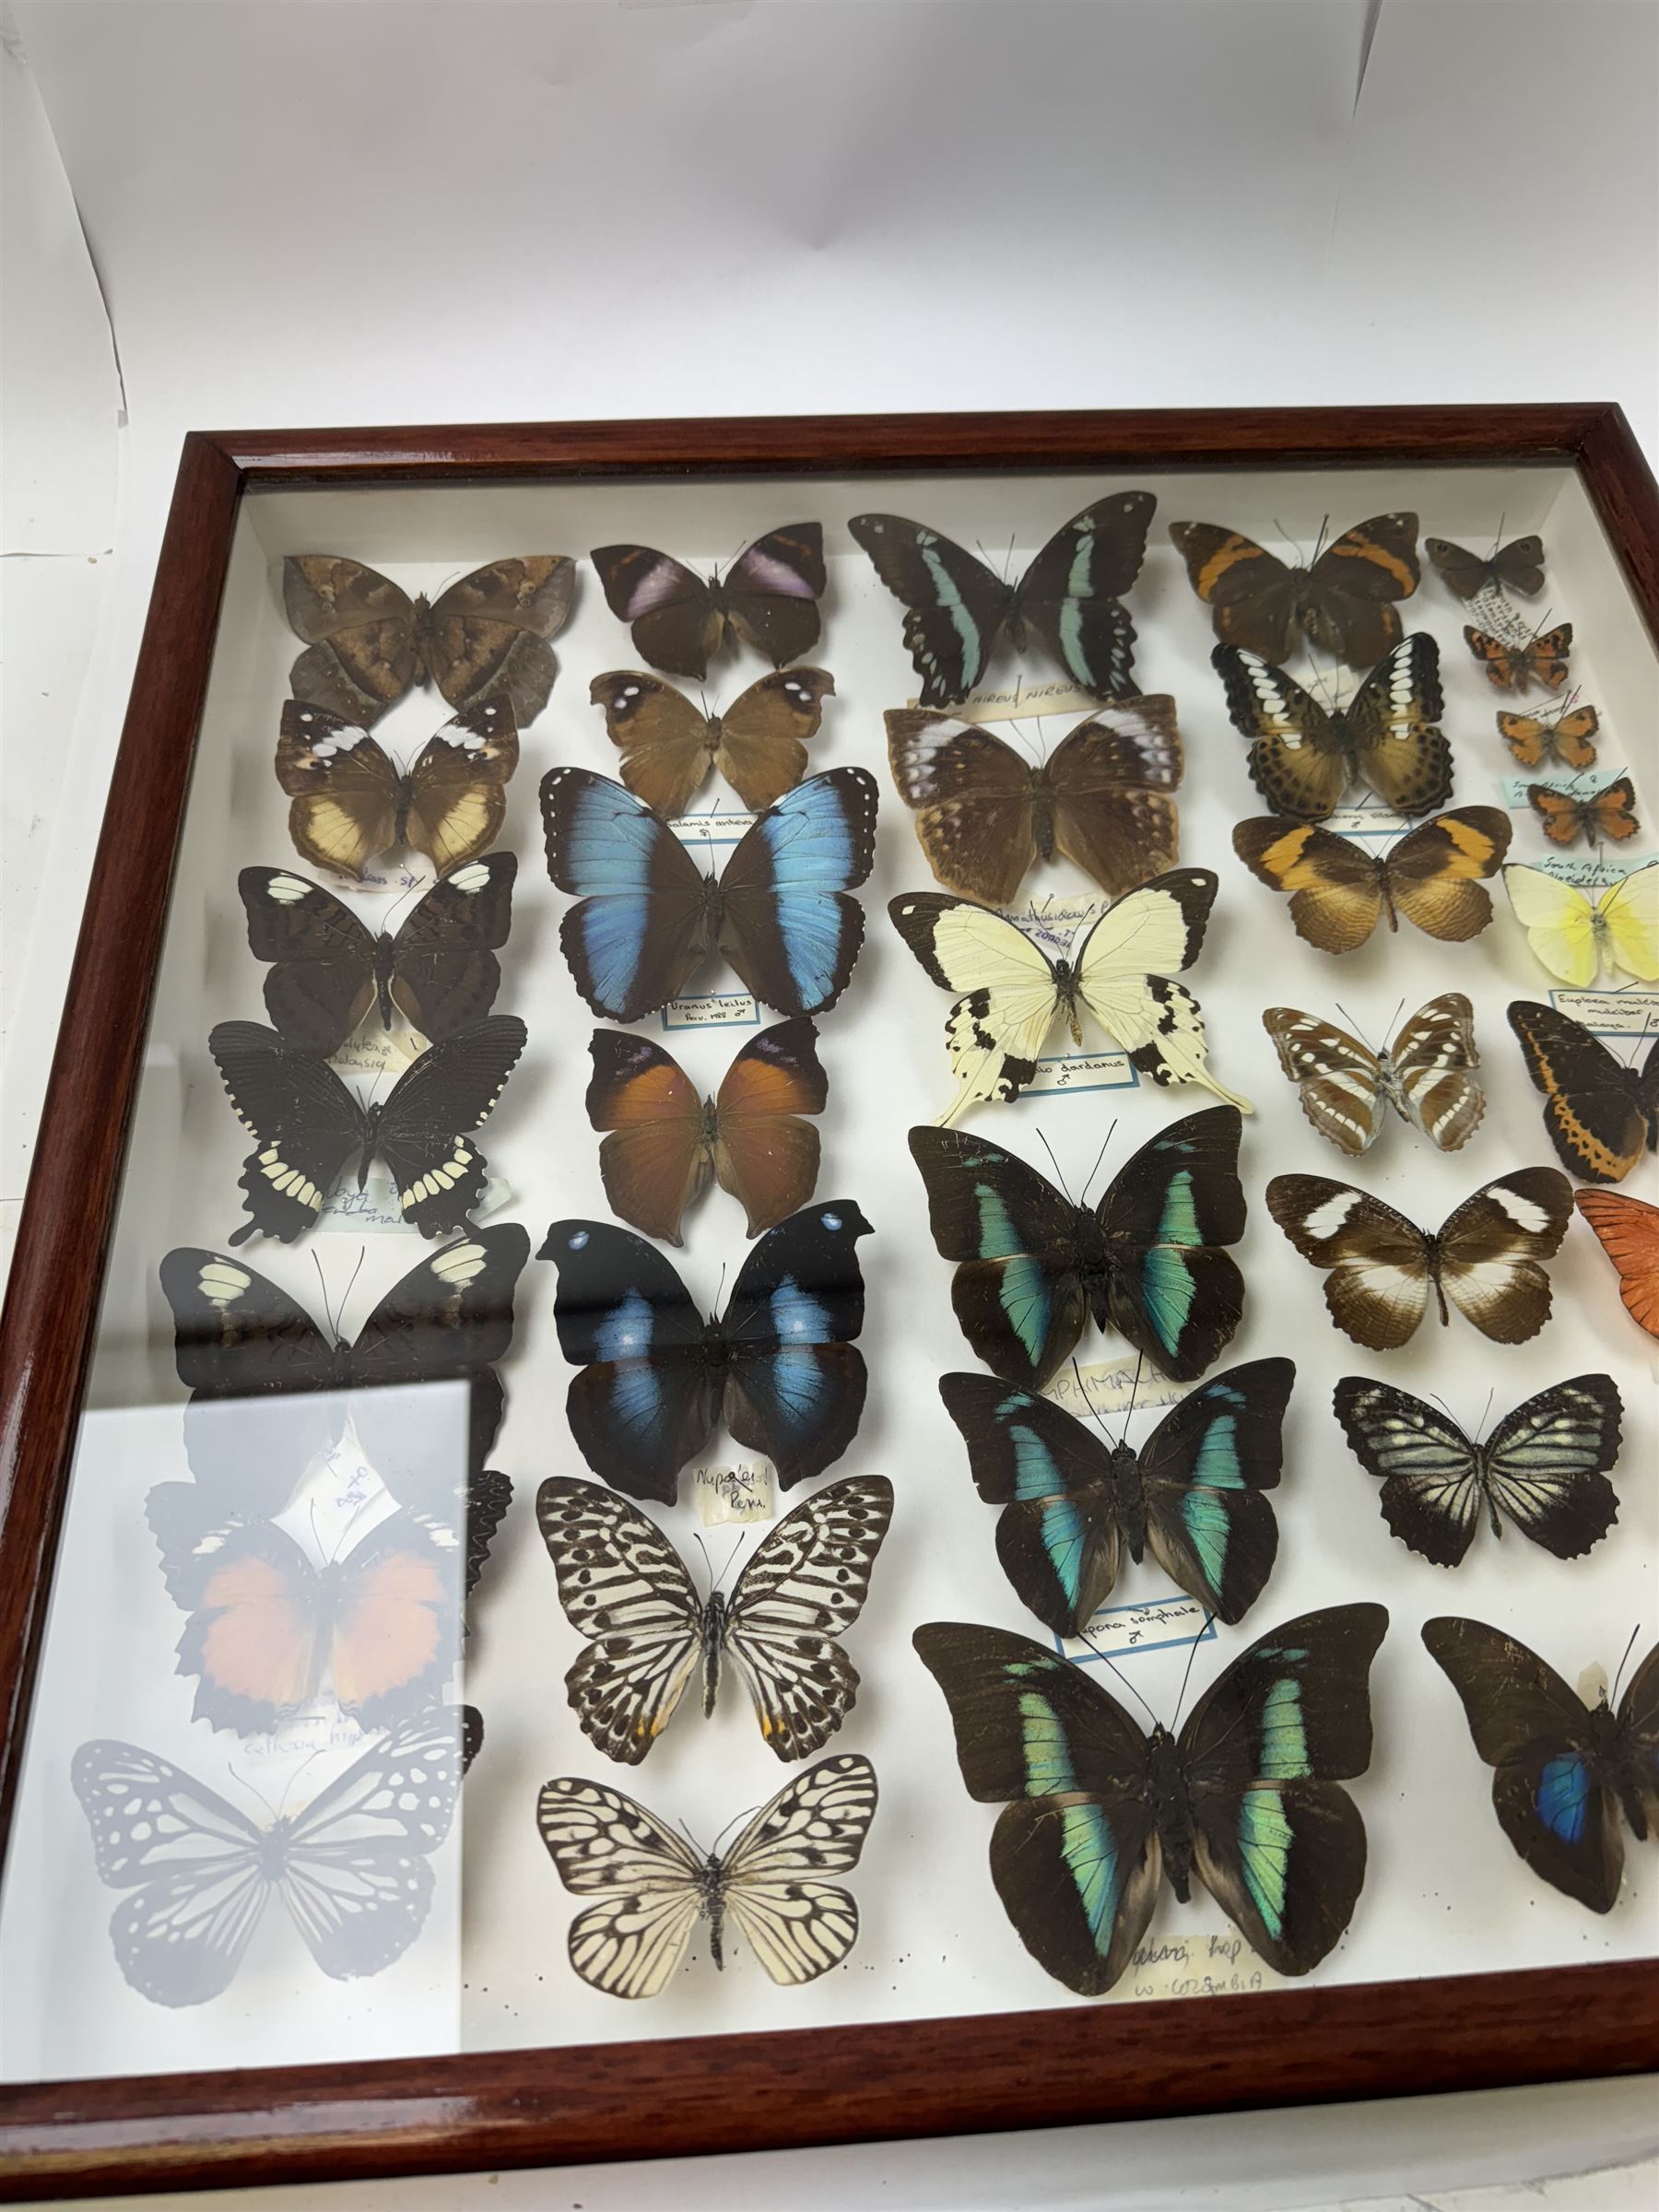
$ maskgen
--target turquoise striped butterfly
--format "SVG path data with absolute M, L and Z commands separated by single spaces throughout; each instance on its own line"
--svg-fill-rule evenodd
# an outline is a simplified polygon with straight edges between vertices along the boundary
M 1383 1606 L 1354 1603 L 1290 1620 L 1250 1647 L 1201 1697 L 1178 1735 L 1159 1723 L 1147 1736 L 1119 1701 L 1071 1663 L 1023 1637 L 984 1626 L 925 1623 L 912 1641 L 947 1699 L 965 1785 L 976 1801 L 1004 1804 L 990 1843 L 993 1879 L 1015 1930 L 1044 1971 L 1082 1995 L 1102 1994 L 1123 1975 L 1151 1921 L 1163 1877 L 1184 1903 L 1196 1877 L 1268 1966 L 1287 1977 L 1306 1974 L 1331 1951 L 1349 1924 L 1364 1879 L 1368 1846 L 1360 1813 L 1339 1783 L 1364 1772 L 1371 1756 L 1369 1668 L 1389 1624 Z

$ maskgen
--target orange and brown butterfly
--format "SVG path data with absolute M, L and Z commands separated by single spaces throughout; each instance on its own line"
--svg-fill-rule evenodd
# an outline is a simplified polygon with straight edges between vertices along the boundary
M 1576 1192 L 1574 1205 L 1594 1231 L 1619 1276 L 1621 1299 L 1633 1318 L 1650 1335 L 1659 1338 L 1659 1208 L 1621 1193 L 1601 1190 Z
M 566 554 L 500 559 L 463 576 L 429 603 L 423 594 L 413 599 L 394 581 L 352 559 L 324 555 L 288 557 L 284 565 L 284 598 L 289 624 L 309 647 L 293 664 L 289 683 L 295 698 L 330 710 L 359 726 L 369 726 L 412 687 L 430 680 L 452 705 L 463 708 L 487 699 L 504 698 L 521 727 L 546 705 L 558 667 L 548 641 L 568 620 L 574 592 L 575 562 Z
M 290 699 L 284 706 L 276 757 L 276 780 L 291 800 L 288 829 L 298 851 L 316 865 L 361 880 L 374 858 L 399 846 L 428 854 L 441 877 L 480 856 L 495 843 L 506 812 L 505 785 L 518 765 L 519 743 L 512 709 L 505 697 L 477 701 L 456 715 L 429 739 L 407 771 L 401 771 L 368 729 L 321 705 Z
M 1496 638 L 1467 625 L 1464 630 L 1465 641 L 1494 688 L 1518 693 L 1535 685 L 1555 692 L 1562 688 L 1569 673 L 1569 656 L 1573 636 L 1572 624 L 1566 623 L 1518 643 Z
M 819 1168 L 819 1133 L 800 1116 L 821 1113 L 827 1100 L 827 1078 L 816 1054 L 816 1027 L 808 1018 L 794 1018 L 763 1030 L 738 1052 L 714 1096 L 704 1100 L 673 1055 L 648 1039 L 614 1030 L 595 1030 L 589 1045 L 594 1070 L 585 1097 L 590 1124 L 604 1135 L 599 1159 L 606 1196 L 616 1216 L 650 1235 L 679 1246 L 683 1216 L 712 1178 L 745 1206 L 750 1238 L 778 1224 L 810 1201 Z
M 1458 598 L 1468 601 L 1495 589 L 1505 589 L 1534 596 L 1544 585 L 1544 548 L 1541 537 L 1531 534 L 1495 548 L 1490 556 L 1483 558 L 1447 539 L 1431 536 L 1425 539 L 1425 550 L 1434 567 Z
M 1185 560 L 1192 587 L 1211 609 L 1216 636 L 1278 664 L 1288 660 L 1305 638 L 1356 668 L 1369 669 L 1401 641 L 1402 624 L 1394 602 L 1411 596 L 1421 579 L 1416 549 L 1418 515 L 1400 512 L 1375 516 L 1335 538 L 1306 567 L 1288 565 L 1241 533 L 1205 523 L 1178 522 L 1170 525 L 1171 539 Z
M 1598 755 L 1593 741 L 1599 730 L 1599 715 L 1594 706 L 1584 706 L 1537 718 L 1499 710 L 1496 725 L 1518 764 L 1525 768 L 1540 767 L 1551 755 L 1571 771 L 1583 771 L 1594 765 Z
M 1544 1124 L 1563 1166 L 1581 1179 L 1603 1185 L 1622 1182 L 1650 1151 L 1659 1150 L 1659 1040 L 1651 1045 L 1640 1068 L 1625 1064 L 1583 1025 L 1547 1003 L 1520 1000 L 1511 1003 L 1507 1013 L 1533 1082 L 1545 1098 Z
M 593 679 L 590 697 L 604 711 L 608 736 L 623 754 L 622 777 L 628 788 L 661 817 L 681 816 L 712 767 L 720 771 L 751 811 L 761 812 L 800 783 L 807 767 L 805 744 L 820 727 L 824 699 L 834 692 L 834 679 L 822 668 L 802 667 L 772 672 L 749 687 L 722 713 L 705 714 L 674 687 L 641 670 L 611 670 Z
M 1634 788 L 1629 777 L 1620 777 L 1587 796 L 1537 782 L 1527 787 L 1527 803 L 1539 818 L 1547 837 L 1557 846 L 1571 846 L 1582 837 L 1593 848 L 1604 842 L 1622 842 L 1638 834 L 1641 825 L 1634 812 Z
M 1480 934 L 1492 919 L 1492 900 L 1484 885 L 1501 866 L 1511 838 L 1511 818 L 1497 808 L 1476 806 L 1448 811 L 1414 829 L 1381 855 L 1317 825 L 1281 816 L 1254 818 L 1234 826 L 1234 851 L 1262 883 L 1289 896 L 1292 924 L 1303 941 L 1333 955 L 1364 945 L 1383 917 L 1394 931 L 1402 914 L 1425 933 L 1442 941 L 1460 942 Z

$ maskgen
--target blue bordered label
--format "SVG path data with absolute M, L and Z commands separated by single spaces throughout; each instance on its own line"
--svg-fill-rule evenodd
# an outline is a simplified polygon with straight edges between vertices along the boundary
M 1022 1097 L 1049 1097 L 1138 1087 L 1138 1073 L 1122 1051 L 1081 1052 L 1041 1056 L 1036 1063 L 1036 1076 L 1022 1088 Z
M 744 993 L 699 994 L 671 1001 L 662 1009 L 661 1019 L 664 1031 L 712 1029 L 758 1028 L 761 1019 L 759 1005 L 752 995 Z
M 1177 1590 L 1164 1596 L 1129 1605 L 1101 1606 L 1087 1624 L 1087 1639 L 1053 1636 L 1055 1653 L 1081 1666 L 1216 1639 L 1216 1619 L 1198 1601 Z
M 1549 994 L 1550 1005 L 1599 1037 L 1613 1039 L 1659 1037 L 1659 994 L 1650 990 L 1597 991 L 1551 988 Z

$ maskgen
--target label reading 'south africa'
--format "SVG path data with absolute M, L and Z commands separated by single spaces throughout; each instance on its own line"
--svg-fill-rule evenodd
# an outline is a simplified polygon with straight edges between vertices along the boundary
M 1629 991 L 1603 992 L 1551 989 L 1549 996 L 1554 1008 L 1582 1024 L 1594 1035 L 1612 1038 L 1659 1037 L 1659 993 Z
M 1215 1618 L 1196 1600 L 1176 1590 L 1164 1595 L 1133 1604 L 1112 1604 L 1099 1609 L 1087 1624 L 1083 1638 L 1053 1637 L 1055 1650 L 1063 1656 L 1083 1665 L 1110 1657 L 1114 1659 L 1215 1639 Z
M 1500 788 L 1507 806 L 1518 808 L 1529 805 L 1529 794 L 1534 789 L 1540 789 L 1553 794 L 1582 802 L 1590 800 L 1618 779 L 1600 772 L 1584 772 L 1574 774 L 1548 773 L 1502 779 Z
M 1236 1931 L 1230 1928 L 1171 1936 L 1149 1936 L 1135 1949 L 1128 1968 L 1112 1994 L 1133 2001 L 1253 1994 L 1280 1985 L 1282 1978 L 1265 1963 Z
M 756 1000 L 748 993 L 699 994 L 671 1001 L 662 1011 L 662 1025 L 665 1031 L 759 1026 L 760 1016 Z
M 693 1493 L 700 1521 L 704 1527 L 770 1521 L 776 1511 L 772 1470 L 764 1462 L 727 1467 L 699 1466 L 693 1476 Z
M 1542 873 L 1585 889 L 1605 889 L 1622 882 L 1631 870 L 1626 864 L 1600 854 L 1568 856 L 1552 854 L 1544 857 L 1535 864 Z

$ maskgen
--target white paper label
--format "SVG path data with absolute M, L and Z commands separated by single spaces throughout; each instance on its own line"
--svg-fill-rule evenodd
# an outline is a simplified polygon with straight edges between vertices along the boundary
M 1599 854 L 1575 857 L 1547 856 L 1535 864 L 1543 873 L 1586 889 L 1605 889 L 1621 882 L 1631 870 L 1626 864 Z
M 425 893 L 439 880 L 436 866 L 427 855 L 412 851 L 395 863 L 381 859 L 370 863 L 361 880 L 327 872 L 327 888 L 340 896 L 380 896 L 390 890 L 400 894 Z
M 665 1031 L 738 1027 L 759 1027 L 760 1016 L 756 1000 L 748 994 L 705 994 L 671 1001 L 662 1011 L 662 1025 Z
M 1091 1412 L 1124 1412 L 1131 1408 L 1161 1409 L 1173 1406 L 1188 1394 L 1190 1386 L 1171 1380 L 1146 1362 L 1140 1362 L 1137 1382 L 1135 1360 L 1122 1360 L 1068 1365 L 1048 1385 L 1042 1394 L 1078 1418 L 1087 1418 Z
M 667 826 L 681 841 L 688 845 L 715 847 L 735 845 L 758 818 L 753 813 L 735 810 L 712 810 L 708 812 L 671 818 Z
M 1618 1038 L 1659 1035 L 1659 993 L 1630 991 L 1601 992 L 1551 989 L 1549 995 L 1552 1006 L 1598 1036 Z
M 1529 792 L 1535 788 L 1579 801 L 1587 801 L 1620 779 L 1594 772 L 1563 774 L 1558 773 L 1503 778 L 1500 786 L 1507 806 L 1518 807 L 1529 805 Z
M 428 1040 L 412 1030 L 395 1030 L 389 1032 L 375 1028 L 363 1030 L 349 1037 L 330 1058 L 329 1065 L 339 1073 L 374 1077 L 389 1075 L 395 1078 L 428 1049 Z
M 1067 898 L 1051 897 L 1031 900 L 1022 908 L 1004 908 L 995 910 L 1050 953 L 1066 954 L 1082 927 L 1094 922 L 1104 912 L 1106 902 L 1098 898 Z
M 1023 1088 L 1022 1098 L 1137 1087 L 1138 1074 L 1124 1053 L 1112 1051 L 1100 1053 L 1079 1052 L 1040 1057 L 1036 1064 L 1037 1072 L 1032 1081 Z
M 1112 1994 L 1121 1999 L 1148 2000 L 1253 1994 L 1282 1985 L 1282 1978 L 1265 1963 L 1235 1930 L 1225 1928 L 1175 1936 L 1148 1936 L 1134 1950 L 1128 1969 Z
M 1134 1604 L 1109 1605 L 1099 1609 L 1086 1625 L 1082 1638 L 1054 1637 L 1055 1649 L 1064 1656 L 1080 1665 L 1178 1646 L 1186 1646 L 1216 1639 L 1215 1619 L 1198 1601 L 1177 1590 L 1165 1595 Z
M 1031 719 L 1052 714 L 1091 714 L 1100 707 L 1099 700 L 1061 680 L 1030 683 L 1020 677 L 1011 688 L 981 688 L 959 704 L 937 711 L 942 718 L 949 717 L 973 724 Z M 922 704 L 914 697 L 907 702 L 913 711 Z
M 1323 820 L 1320 827 L 1337 834 L 1353 837 L 1391 836 L 1402 834 L 1414 826 L 1409 818 L 1389 808 L 1362 806 L 1337 808 Z
M 1497 582 L 1484 586 L 1465 604 L 1469 625 L 1512 646 L 1524 646 L 1537 633 L 1535 626 L 1511 602 Z
M 772 1470 L 765 1462 L 728 1467 L 698 1467 L 693 1477 L 693 1495 L 700 1523 L 705 1527 L 732 1524 L 746 1524 L 770 1520 L 776 1511 Z
M 322 1231 L 375 1232 L 407 1229 L 409 1222 L 399 1206 L 392 1175 L 384 1163 L 377 1159 L 371 1168 L 363 1190 L 358 1190 L 355 1178 L 349 1178 L 325 1199 L 315 1227 Z M 488 1173 L 478 1203 L 472 1208 L 469 1218 L 477 1222 L 498 1211 L 512 1199 L 512 1189 L 503 1177 Z

